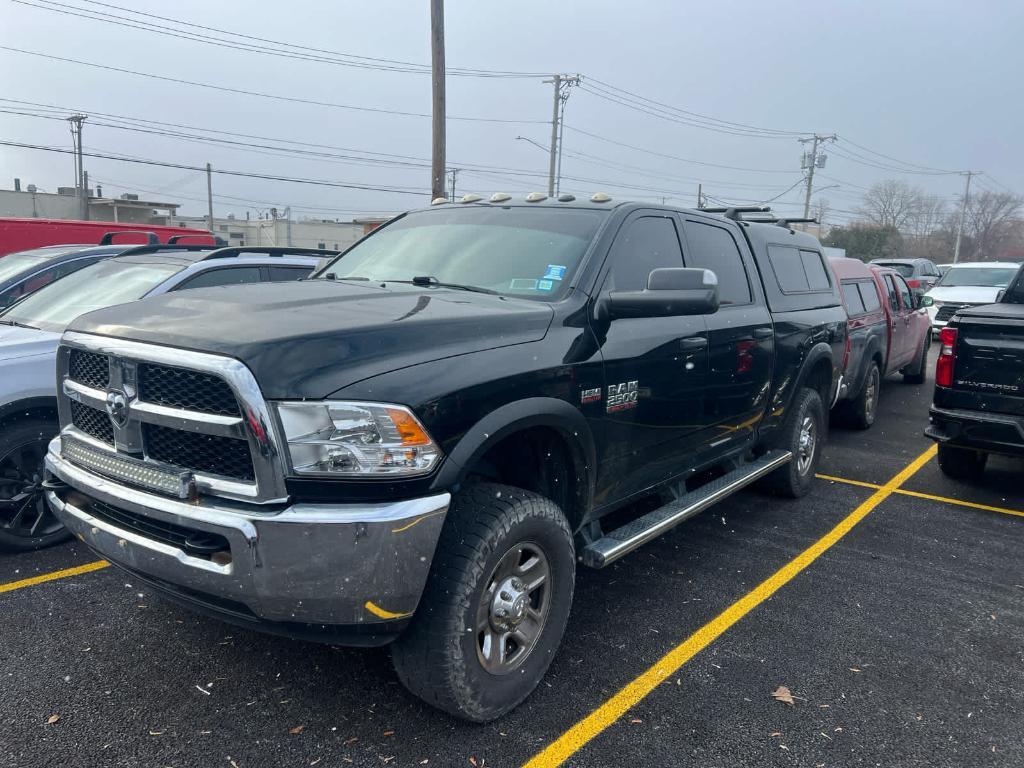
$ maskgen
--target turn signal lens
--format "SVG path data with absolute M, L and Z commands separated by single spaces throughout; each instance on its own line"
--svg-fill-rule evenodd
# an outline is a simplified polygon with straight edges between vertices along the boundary
M 411 413 L 403 409 L 393 408 L 385 408 L 385 409 L 401 439 L 401 443 L 403 447 L 423 446 L 431 444 L 431 440 L 422 427 Z
M 940 351 L 936 366 L 935 378 L 937 386 L 951 387 L 953 383 L 953 374 L 955 362 L 955 352 L 957 332 L 956 328 L 945 327 L 940 332 Z

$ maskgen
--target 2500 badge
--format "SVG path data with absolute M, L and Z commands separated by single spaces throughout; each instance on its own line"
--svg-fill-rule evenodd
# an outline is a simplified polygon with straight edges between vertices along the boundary
M 637 407 L 638 392 L 638 381 L 635 380 L 618 384 L 608 386 L 606 405 L 606 412 L 612 413 Z

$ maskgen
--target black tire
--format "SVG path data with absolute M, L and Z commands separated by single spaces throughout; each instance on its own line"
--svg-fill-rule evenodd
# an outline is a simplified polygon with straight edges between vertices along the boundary
M 857 396 L 849 401 L 847 408 L 851 424 L 856 428 L 864 430 L 869 429 L 875 422 L 877 414 L 877 409 L 881 386 L 881 371 L 877 362 L 873 360 L 869 363 L 869 368 L 865 376 L 863 386 Z
M 425 590 L 410 626 L 392 646 L 393 664 L 402 683 L 417 697 L 457 717 L 482 723 L 502 716 L 526 699 L 543 677 L 560 644 L 569 615 L 574 586 L 575 560 L 573 537 L 563 512 L 550 500 L 531 492 L 500 484 L 482 483 L 466 487 L 455 496 L 444 524 Z M 494 621 L 511 621 L 495 617 L 506 609 L 494 607 L 501 597 L 509 595 L 494 578 L 501 563 L 520 562 L 519 557 L 536 557 L 539 550 L 549 570 L 544 586 L 528 591 L 530 585 L 519 582 L 516 610 L 530 618 L 543 609 L 544 618 L 531 620 L 537 628 L 535 642 L 519 657 L 511 649 L 505 667 L 500 664 L 495 648 L 514 649 L 516 642 L 511 634 L 494 646 Z M 516 631 L 530 622 L 523 618 Z
M 781 434 L 773 446 L 793 452 L 793 459 L 764 478 L 760 483 L 761 487 L 775 494 L 791 498 L 801 498 L 810 490 L 819 461 L 826 428 L 825 412 L 818 392 L 809 388 L 805 388 L 796 394 L 790 416 L 781 429 Z M 802 439 L 809 422 L 810 426 L 810 446 L 806 445 Z
M 988 459 L 988 454 L 983 452 L 939 444 L 937 455 L 938 464 L 942 473 L 953 479 L 970 481 L 977 480 L 982 476 Z
M 918 364 L 903 372 L 903 381 L 908 384 L 922 385 L 926 380 L 927 360 L 930 348 L 932 334 L 930 328 L 926 333 L 923 342 L 923 347 Z
M 51 546 L 67 539 L 70 535 L 49 509 L 40 484 L 43 477 L 43 463 L 48 443 L 57 434 L 58 426 L 55 421 L 37 418 L 23 418 L 0 426 L 0 550 L 13 551 L 29 551 Z

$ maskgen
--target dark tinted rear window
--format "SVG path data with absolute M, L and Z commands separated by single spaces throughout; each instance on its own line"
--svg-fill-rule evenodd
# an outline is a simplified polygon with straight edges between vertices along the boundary
M 714 271 L 718 279 L 720 300 L 721 304 L 748 304 L 751 299 L 750 288 L 742 258 L 735 241 L 730 233 L 723 228 L 691 221 L 687 221 L 684 228 L 686 234 L 688 250 L 686 257 L 687 266 L 708 269 Z
M 820 253 L 788 246 L 768 245 L 768 255 L 781 290 L 785 293 L 814 292 L 831 292 L 831 285 L 823 258 Z
M 813 251 L 801 250 L 800 254 L 804 270 L 807 277 L 810 290 L 815 291 L 825 291 L 829 290 L 831 286 L 825 266 L 821 254 Z
M 912 264 L 884 262 L 874 262 L 881 266 L 885 266 L 894 270 L 904 277 L 912 277 L 914 274 L 914 268 Z

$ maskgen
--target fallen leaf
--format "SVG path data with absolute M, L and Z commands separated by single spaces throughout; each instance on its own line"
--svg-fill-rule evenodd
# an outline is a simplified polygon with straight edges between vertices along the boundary
M 231 763 L 232 768 L 239 768 L 238 764 L 233 759 L 229 759 L 230 765 Z
M 781 732 L 773 732 L 769 734 L 771 738 L 772 737 L 777 737 L 782 735 Z
M 318 757 L 316 760 L 312 761 L 309 765 L 312 766 L 316 765 L 322 761 L 322 757 Z
M 47 718 L 46 723 L 51 725 L 55 723 L 62 717 L 58 714 L 53 714 Z
M 858 668 L 848 668 L 850 672 L 858 673 L 862 672 L 862 670 Z
M 159 731 L 149 730 L 149 735 L 153 736 L 157 736 L 162 735 L 166 732 L 163 731 Z
M 470 756 L 468 760 L 473 766 L 478 766 L 478 763 L 475 757 L 471 756 Z
M 352 737 L 345 741 L 344 740 L 344 745 L 348 745 L 354 743 L 358 741 L 358 737 Z
M 643 722 L 642 719 L 637 718 L 633 718 L 630 722 L 633 724 L 640 724 Z
M 793 706 L 795 702 L 790 690 L 788 687 L 779 685 L 771 695 L 775 699 L 788 705 Z
M 289 734 L 296 735 L 300 734 L 304 731 L 305 727 L 304 725 L 299 725 L 289 729 Z
M 394 733 L 395 732 L 390 730 L 388 731 L 383 732 L 383 736 L 388 737 L 393 735 Z

